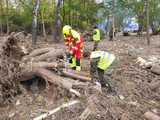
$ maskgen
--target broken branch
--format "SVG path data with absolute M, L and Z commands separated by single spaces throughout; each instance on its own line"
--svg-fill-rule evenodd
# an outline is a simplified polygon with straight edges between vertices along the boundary
M 75 101 L 71 101 L 67 103 L 65 103 L 58 107 L 52 110 L 47 112 L 47 113 L 41 115 L 33 119 L 34 120 L 42 120 L 47 117 L 59 111 L 60 111 L 60 110 L 73 105 L 81 102 L 77 100 L 73 100 Z

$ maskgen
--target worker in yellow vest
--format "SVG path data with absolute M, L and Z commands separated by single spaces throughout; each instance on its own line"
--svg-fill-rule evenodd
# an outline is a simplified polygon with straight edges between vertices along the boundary
M 93 34 L 93 38 L 94 44 L 93 51 L 97 50 L 98 44 L 100 41 L 101 40 L 100 35 L 100 31 L 97 27 L 96 25 L 94 28 Z
M 90 56 L 91 67 L 90 72 L 93 82 L 97 82 L 100 83 L 101 87 L 103 88 L 107 88 L 109 92 L 113 92 L 113 90 L 110 84 L 108 79 L 106 80 L 105 81 L 104 75 L 105 71 L 109 72 L 109 70 L 113 64 L 113 63 L 115 60 L 115 55 L 111 54 L 107 52 L 101 51 L 93 51 Z

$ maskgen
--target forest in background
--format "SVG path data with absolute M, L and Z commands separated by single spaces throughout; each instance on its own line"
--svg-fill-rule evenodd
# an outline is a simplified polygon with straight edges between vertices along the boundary
M 101 23 L 105 20 L 112 21 L 114 16 L 115 27 L 119 29 L 121 28 L 123 23 L 123 19 L 130 16 L 136 17 L 140 25 L 144 27 L 141 28 L 145 29 L 146 25 L 146 16 L 147 8 L 149 11 L 149 24 L 154 32 L 159 27 L 160 21 L 160 0 L 105 0 L 99 3 L 94 0 L 0 0 L 0 33 L 9 33 L 13 31 L 21 31 L 23 30 L 27 32 L 31 32 L 33 25 L 33 19 L 35 14 L 35 10 L 37 10 L 37 25 L 38 33 L 43 35 L 48 34 L 52 34 L 56 24 L 60 24 L 60 28 L 62 25 L 69 24 L 77 29 L 86 30 L 91 29 L 93 26 Z M 36 9 L 37 3 L 38 5 L 38 9 Z M 58 19 L 60 23 L 56 23 Z

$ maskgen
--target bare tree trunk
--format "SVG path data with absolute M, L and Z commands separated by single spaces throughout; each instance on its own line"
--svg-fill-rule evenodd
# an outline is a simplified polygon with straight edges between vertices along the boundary
M 2 35 L 3 29 L 2 24 L 2 20 L 0 18 L 0 35 Z
M 6 21 L 7 29 L 7 33 L 8 35 L 10 30 L 9 29 L 9 19 L 8 18 L 9 14 L 9 10 L 8 5 L 9 5 L 8 0 L 6 0 L 7 14 L 6 12 L 7 16 L 6 14 Z
M 3 14 L 2 1 L 0 3 L 0 35 L 2 35 L 3 29 L 2 16 Z
M 42 23 L 43 35 L 43 36 L 46 42 L 47 38 L 45 26 L 44 17 L 44 8 L 41 13 Z
M 37 38 L 37 23 L 38 19 L 37 21 L 39 7 L 40 5 L 40 1 L 38 0 L 36 0 L 35 6 L 33 12 L 33 16 L 32 29 L 32 43 L 35 44 L 36 44 Z
M 149 0 L 146 0 L 146 11 L 147 25 L 147 30 L 146 28 L 147 36 L 147 44 L 150 45 L 150 41 L 149 28 Z
M 65 5 L 64 7 L 65 3 L 64 4 L 65 0 L 63 0 L 63 6 L 62 4 L 63 8 L 63 17 L 62 15 L 63 23 L 62 24 L 64 25 L 66 15 L 65 12 Z
M 112 15 L 112 30 L 113 28 L 112 34 L 113 38 L 111 39 L 114 40 L 115 34 L 115 0 L 111 1 L 113 2 Z
M 71 7 L 70 8 L 71 4 L 71 0 L 67 1 L 69 2 L 69 14 L 68 12 L 69 16 L 68 20 L 70 20 L 68 22 L 70 26 L 71 24 L 71 9 L 70 11 Z
M 56 15 L 55 19 L 56 17 L 55 21 L 54 26 L 53 41 L 55 42 L 59 42 L 61 38 L 61 28 L 62 24 L 61 19 L 61 10 L 60 12 L 61 8 L 62 0 L 58 0 L 57 7 L 56 8 L 56 12 L 55 17 Z

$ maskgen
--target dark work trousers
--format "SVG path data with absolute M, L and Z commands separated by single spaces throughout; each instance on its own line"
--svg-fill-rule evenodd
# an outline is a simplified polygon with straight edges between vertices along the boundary
M 96 81 L 100 83 L 102 87 L 107 87 L 109 91 L 110 90 L 111 92 L 112 89 L 108 79 L 105 79 L 104 76 L 105 71 L 97 67 L 98 62 L 100 58 L 95 58 L 91 60 L 91 67 L 90 72 L 93 82 L 95 82 Z
M 93 51 L 96 51 L 97 50 L 99 41 L 96 41 L 94 42 Z
M 77 66 L 81 67 L 79 66 L 81 66 L 80 61 L 81 60 L 76 58 L 76 66 L 74 67 L 71 68 L 74 70 L 76 70 L 76 67 Z M 73 57 L 71 55 L 69 58 L 69 63 L 72 64 L 73 62 L 72 58 L 73 60 Z
M 76 66 L 81 66 L 80 61 L 80 59 L 76 59 Z

